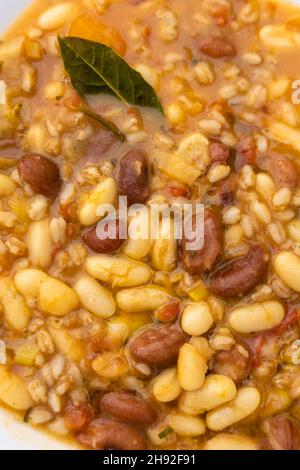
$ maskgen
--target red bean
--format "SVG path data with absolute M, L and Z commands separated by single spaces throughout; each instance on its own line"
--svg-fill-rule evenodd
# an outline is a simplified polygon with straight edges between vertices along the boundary
M 155 413 L 152 407 L 143 399 L 127 391 L 120 391 L 116 392 L 111 392 L 104 394 L 100 401 L 100 407 L 101 411 L 106 413 L 117 419 L 134 424 L 145 425 L 153 423 L 155 419 Z
M 198 250 L 187 250 L 187 241 L 184 235 L 182 245 L 182 261 L 184 269 L 191 275 L 198 275 L 205 272 L 209 272 L 222 255 L 223 249 L 223 239 L 221 222 L 219 216 L 211 209 L 206 208 L 204 212 L 204 243 L 202 248 Z M 196 217 L 193 217 L 193 230 L 195 230 Z
M 82 429 L 90 422 L 93 417 L 93 411 L 90 405 L 84 403 L 75 405 L 71 400 L 67 405 L 64 411 L 64 415 L 63 415 L 65 423 L 67 429 L 71 431 L 78 431 Z
M 22 180 L 29 184 L 33 191 L 36 193 L 42 194 L 52 199 L 56 198 L 61 188 L 61 183 L 59 167 L 51 160 L 43 156 L 36 154 L 25 154 L 19 161 L 19 173 Z
M 158 325 L 148 328 L 133 339 L 130 345 L 130 351 L 134 358 L 153 367 L 165 367 L 176 362 L 180 347 L 186 342 L 187 337 L 179 325 L 175 324 L 170 325 Z
M 272 154 L 267 154 L 260 157 L 257 162 L 259 168 L 266 171 L 270 173 L 275 182 L 277 186 L 282 187 L 289 187 L 291 188 L 296 187 L 299 181 L 299 173 L 296 164 L 292 161 L 286 156 L 280 154 L 274 153 L 270 153 Z
M 101 228 L 106 232 L 108 227 L 108 222 L 104 220 L 100 222 L 94 227 L 85 232 L 83 239 L 87 246 L 94 251 L 98 253 L 111 253 L 118 250 L 121 247 L 125 240 L 119 238 L 119 220 L 114 221 L 116 225 L 116 229 L 115 238 L 110 238 L 108 237 L 103 239 L 99 238 L 97 234 L 97 230 L 100 224 Z
M 213 358 L 210 368 L 212 372 L 218 374 L 225 375 L 233 380 L 237 383 L 240 383 L 247 378 L 250 373 L 251 369 L 252 360 L 251 355 L 249 348 L 241 344 L 237 343 L 230 350 L 226 351 L 221 351 L 217 352 Z
M 135 150 L 131 150 L 121 159 L 119 175 L 119 193 L 123 196 L 127 196 L 127 201 L 129 206 L 138 203 L 144 203 L 147 199 L 149 195 L 148 175 L 147 162 L 145 154 L 137 149 Z
M 299 429 L 291 419 L 282 415 L 278 415 L 273 417 L 269 418 L 264 422 L 263 426 L 266 437 L 263 441 L 262 448 L 266 450 L 300 450 L 300 436 Z
M 147 450 L 146 442 L 142 434 L 132 427 L 128 425 L 104 418 L 100 418 L 92 421 L 87 429 L 86 433 L 80 433 L 77 437 L 78 441 L 86 447 L 99 450 L 111 449 L 118 450 Z
M 261 280 L 266 271 L 268 263 L 265 259 L 265 253 L 259 245 L 253 245 L 245 256 L 235 259 L 216 269 L 209 278 L 209 287 L 214 294 L 223 297 L 231 297 L 245 294 L 255 287 L 257 283 Z

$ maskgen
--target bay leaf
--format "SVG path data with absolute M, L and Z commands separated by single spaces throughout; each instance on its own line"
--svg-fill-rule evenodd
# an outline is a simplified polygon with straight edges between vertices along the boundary
M 161 112 L 163 111 L 160 101 L 152 87 L 145 81 L 140 73 L 135 70 L 111 48 L 103 44 L 80 38 L 72 37 L 59 37 L 59 41 L 61 53 L 65 68 L 69 75 L 74 87 L 81 95 L 103 93 L 109 93 L 114 95 L 127 104 L 146 106 L 157 109 Z

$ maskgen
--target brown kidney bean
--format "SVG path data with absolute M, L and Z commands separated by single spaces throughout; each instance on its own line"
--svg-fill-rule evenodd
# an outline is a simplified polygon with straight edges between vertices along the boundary
M 98 253 L 111 253 L 117 250 L 121 247 L 125 240 L 119 238 L 119 220 L 115 220 L 116 226 L 116 238 L 106 238 L 102 239 L 98 237 L 97 233 L 97 229 L 100 223 L 102 230 L 107 231 L 108 226 L 108 222 L 104 220 L 99 222 L 98 224 L 84 233 L 83 238 L 84 241 L 89 248 Z
M 155 413 L 151 406 L 143 399 L 129 392 L 123 391 L 119 391 L 117 392 L 111 392 L 104 394 L 100 401 L 100 407 L 101 411 L 106 413 L 117 419 L 134 424 L 145 425 L 153 423 L 155 419 Z
M 29 184 L 33 191 L 36 193 L 42 194 L 52 199 L 54 199 L 58 194 L 61 187 L 61 183 L 59 167 L 51 160 L 43 156 L 36 154 L 26 154 L 20 158 L 18 167 L 20 176 L 22 180 Z
M 223 297 L 232 297 L 247 293 L 258 283 L 265 273 L 267 268 L 268 263 L 265 259 L 265 253 L 259 245 L 253 245 L 246 255 L 228 262 L 214 271 L 209 278 L 209 287 L 214 294 Z
M 223 243 L 222 228 L 220 219 L 216 212 L 211 209 L 205 208 L 204 215 L 204 243 L 202 248 L 198 250 L 187 250 L 187 241 L 184 235 L 182 245 L 182 261 L 184 269 L 191 275 L 195 275 L 210 271 L 214 265 L 222 255 L 223 249 Z M 193 221 L 193 230 L 195 230 L 195 225 L 196 219 L 194 216 Z
M 251 369 L 252 359 L 251 354 L 249 348 L 243 345 L 239 344 L 235 344 L 231 350 L 226 351 L 221 351 L 217 352 L 213 358 L 211 363 L 210 368 L 212 372 L 218 374 L 225 375 L 233 380 L 237 383 L 240 383 L 247 378 L 250 373 Z
M 122 423 L 116 422 L 110 419 L 102 418 L 92 421 L 87 429 L 86 433 L 80 433 L 77 437 L 78 441 L 86 447 L 99 450 L 111 449 L 118 450 L 147 450 L 146 442 L 143 436 L 137 430 L 130 426 Z
M 267 437 L 262 441 L 261 447 L 265 450 L 300 450 L 300 434 L 299 430 L 296 426 L 292 420 L 285 416 L 281 415 L 278 415 L 267 419 L 263 424 L 264 431 Z
M 130 345 L 130 351 L 134 358 L 147 364 L 154 367 L 165 367 L 175 362 L 176 362 L 180 347 L 186 342 L 187 337 L 179 325 L 175 324 L 170 325 L 158 325 L 148 328 L 133 339 Z
M 235 168 L 238 172 L 243 166 L 248 165 L 254 166 L 256 161 L 256 149 L 254 140 L 252 136 L 244 136 L 240 138 L 240 139 L 237 145 L 236 149 Z
M 82 429 L 90 422 L 93 417 L 93 411 L 91 406 L 85 403 L 83 403 L 76 405 L 71 401 L 66 405 L 63 416 L 66 428 L 71 431 L 78 431 Z
M 236 55 L 236 50 L 234 46 L 230 42 L 223 38 L 214 36 L 206 36 L 199 39 L 196 46 L 197 50 L 208 56 L 212 58 L 217 58 L 232 57 Z
M 128 205 L 132 205 L 136 203 L 144 203 L 149 196 L 148 175 L 147 163 L 145 154 L 141 150 L 135 149 L 137 150 L 130 150 L 121 160 L 119 174 L 119 191 L 120 195 L 127 196 Z
M 281 187 L 289 187 L 291 188 L 297 186 L 299 179 L 299 175 L 297 167 L 288 157 L 275 153 L 271 153 L 260 157 L 257 162 L 259 168 L 266 171 L 270 173 L 276 184 Z
M 210 144 L 210 153 L 211 161 L 214 165 L 215 163 L 222 164 L 227 164 L 230 154 L 229 148 L 225 145 L 219 142 L 214 142 Z

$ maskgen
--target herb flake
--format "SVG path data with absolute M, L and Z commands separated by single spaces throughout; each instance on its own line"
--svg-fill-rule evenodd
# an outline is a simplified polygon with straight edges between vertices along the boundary
M 126 139 L 125 135 L 115 126 L 115 124 L 110 121 L 106 119 L 102 116 L 89 109 L 81 107 L 77 107 L 76 109 L 99 123 L 114 134 L 121 142 L 124 142 Z
M 159 432 L 159 438 L 162 439 L 163 439 L 173 432 L 175 431 L 170 427 L 166 427 L 160 434 Z

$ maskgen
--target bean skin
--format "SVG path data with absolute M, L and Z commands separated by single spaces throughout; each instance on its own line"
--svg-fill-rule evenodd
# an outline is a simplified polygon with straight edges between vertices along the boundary
M 251 354 L 249 348 L 243 345 L 235 344 L 231 350 L 226 350 L 217 352 L 213 358 L 212 363 L 210 369 L 213 373 L 218 374 L 224 375 L 232 379 L 238 384 L 247 378 L 250 373 L 251 369 L 252 359 Z
M 208 280 L 211 291 L 216 295 L 223 297 L 232 297 L 245 294 L 254 288 L 264 275 L 266 271 L 268 263 L 265 259 L 265 254 L 260 245 L 253 245 L 245 256 L 231 261 L 216 269 L 211 275 Z
M 210 57 L 215 59 L 228 57 L 232 57 L 236 55 L 236 50 L 234 46 L 228 41 L 226 39 L 214 36 L 205 36 L 198 40 L 196 46 L 197 50 Z
M 105 418 L 101 418 L 92 421 L 87 429 L 86 433 L 81 433 L 76 437 L 80 443 L 86 447 L 99 450 L 111 449 L 118 450 L 147 450 L 146 442 L 142 434 L 132 427 L 128 425 Z
M 219 164 L 227 164 L 230 154 L 229 148 L 225 145 L 219 142 L 214 142 L 210 144 L 210 152 L 211 162 L 214 164 L 218 163 Z
M 176 362 L 180 347 L 186 342 L 187 337 L 179 325 L 175 324 L 171 325 L 167 324 L 165 325 L 157 325 L 147 329 L 133 339 L 130 345 L 130 351 L 134 358 L 151 366 L 160 368 L 165 367 Z
M 130 150 L 121 160 L 119 174 L 119 193 L 123 196 L 127 196 L 127 201 L 129 206 L 138 203 L 144 203 L 147 199 L 149 195 L 148 174 L 147 163 L 145 154 L 137 149 L 135 150 Z
M 220 219 L 216 212 L 210 209 L 206 208 L 204 212 L 204 242 L 203 247 L 199 250 L 187 250 L 186 247 L 187 240 L 183 236 L 182 249 L 182 261 L 184 269 L 191 275 L 198 275 L 202 273 L 211 271 L 216 262 L 221 258 L 223 250 L 223 242 L 222 227 Z M 194 217 L 193 222 L 193 231 L 195 228 L 195 223 L 196 219 Z
M 98 164 L 101 159 L 104 155 L 114 147 L 118 146 L 119 142 L 116 138 L 112 133 L 108 131 L 103 130 L 99 132 L 93 138 L 91 144 L 87 150 L 85 157 L 87 162 L 88 161 L 92 163 Z
M 267 419 L 263 424 L 264 431 L 267 437 L 261 442 L 261 448 L 265 450 L 300 450 L 300 435 L 299 430 L 296 426 L 292 420 L 285 416 L 281 415 L 278 415 Z
M 100 222 L 95 226 L 84 233 L 83 238 L 84 241 L 89 248 L 95 252 L 100 253 L 111 253 L 117 251 L 121 247 L 125 240 L 119 238 L 119 220 L 116 220 L 116 238 L 109 239 L 111 238 L 100 239 L 97 235 L 97 227 L 101 224 L 104 230 L 107 230 L 107 221 Z
M 225 179 L 220 182 L 216 187 L 215 191 L 209 193 L 208 195 L 207 202 L 213 205 L 220 206 L 230 206 L 233 202 L 237 187 L 237 175 L 232 171 L 229 176 Z
M 129 423 L 141 425 L 148 425 L 154 422 L 155 418 L 155 413 L 151 406 L 143 399 L 129 392 L 123 391 L 116 392 L 111 392 L 104 394 L 100 401 L 100 407 L 101 411 L 106 413 L 115 418 Z
M 35 193 L 41 194 L 52 199 L 55 199 L 59 193 L 61 186 L 61 181 L 59 167 L 51 160 L 43 156 L 36 154 L 26 154 L 21 157 L 18 167 L 20 176 L 22 180 L 29 184 L 32 189 Z
M 252 136 L 243 136 L 238 143 L 236 149 L 235 167 L 236 171 L 240 171 L 243 166 L 248 165 L 254 166 L 256 162 L 256 149 L 255 142 Z
M 262 155 L 257 161 L 258 167 L 263 170 L 268 172 L 272 177 L 276 185 L 280 187 L 287 187 L 291 188 L 296 187 L 299 181 L 299 173 L 296 165 L 287 157 L 283 155 L 272 153 L 273 154 Z

